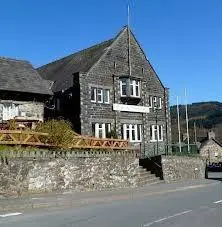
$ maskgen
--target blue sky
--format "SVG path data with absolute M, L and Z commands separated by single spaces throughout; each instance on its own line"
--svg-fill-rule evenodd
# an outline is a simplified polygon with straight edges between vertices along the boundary
M 131 25 L 132 29 L 150 61 L 161 79 L 165 85 L 170 88 L 171 95 L 171 105 L 176 102 L 175 95 L 181 96 L 180 103 L 183 103 L 183 98 L 184 88 L 187 87 L 188 98 L 188 102 L 212 101 L 221 101 L 222 97 L 222 63 L 222 0 L 148 0 L 131 0 Z M 24 0 L 9 0 L 1 2 L 0 11 L 0 56 L 29 60 L 36 67 L 47 63 L 56 59 L 87 47 L 101 41 L 108 39 L 116 35 L 119 31 L 127 22 L 127 0 L 62 0 L 40 0 L 36 1 Z

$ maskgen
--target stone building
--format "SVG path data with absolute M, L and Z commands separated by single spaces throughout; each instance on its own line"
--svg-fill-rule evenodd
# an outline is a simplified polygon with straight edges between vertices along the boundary
M 203 141 L 200 148 L 200 155 L 207 158 L 208 162 L 212 163 L 213 162 L 222 162 L 222 146 L 215 138 L 215 133 L 213 131 L 209 131 L 211 132 L 208 132 L 208 136 L 207 140 Z
M 38 68 L 40 75 L 45 79 L 55 81 L 52 87 L 56 107 L 54 111 L 50 113 L 50 116 L 60 116 L 71 121 L 76 132 L 87 135 L 105 138 L 110 136 L 111 132 L 115 134 L 120 138 L 127 139 L 136 144 L 141 145 L 142 156 L 153 156 L 169 152 L 166 145 L 171 143 L 169 100 L 168 88 L 165 88 L 130 29 L 126 25 L 119 33 L 116 37 L 53 62 Z
M 49 81 L 43 80 L 36 70 L 32 66 L 29 62 L 25 61 L 18 60 L 6 58 L 1 57 L 0 60 L 0 122 L 3 126 L 8 120 L 14 119 L 25 122 L 43 121 L 44 117 L 44 103 L 52 94 Z

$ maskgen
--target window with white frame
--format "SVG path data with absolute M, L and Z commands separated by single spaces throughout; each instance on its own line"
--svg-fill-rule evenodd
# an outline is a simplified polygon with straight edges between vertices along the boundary
M 111 124 L 109 123 L 92 123 L 92 135 L 98 138 L 107 138 L 108 134 L 109 132 L 110 134 L 111 128 Z
M 149 106 L 155 109 L 162 109 L 162 98 L 161 97 L 153 96 L 149 96 Z
M 120 89 L 121 97 L 129 96 L 134 97 L 140 97 L 140 81 L 135 79 L 130 79 L 124 78 L 120 80 Z
M 130 96 L 135 97 L 140 97 L 140 81 L 138 80 L 130 80 Z
M 156 109 L 158 105 L 157 101 L 157 97 L 155 95 L 153 98 L 153 105 L 154 109 Z
M 96 102 L 97 98 L 97 88 L 93 87 L 91 87 L 91 102 Z
M 152 109 L 153 105 L 153 97 L 151 96 L 149 96 L 149 107 L 151 107 Z
M 159 96 L 158 101 L 159 107 L 158 105 L 159 109 L 162 109 L 162 98 L 160 97 Z
M 125 79 L 121 79 L 120 82 L 120 92 L 122 97 L 126 96 L 127 94 L 127 79 L 123 78 Z
M 104 103 L 109 104 L 110 100 L 109 101 L 109 96 L 110 92 L 109 89 L 104 89 Z
M 150 136 L 151 142 L 162 141 L 163 141 L 163 126 L 161 125 L 151 125 L 150 130 Z
M 142 132 L 142 126 L 140 125 L 134 124 L 136 125 L 130 124 L 123 124 L 122 127 L 122 138 L 126 140 L 129 140 L 131 142 L 141 142 L 142 138 L 141 134 Z
M 97 90 L 97 99 L 98 103 L 103 103 L 103 89 L 99 88 Z
M 91 102 L 95 102 L 109 104 L 110 102 L 110 91 L 109 89 L 105 89 L 93 87 L 91 87 Z

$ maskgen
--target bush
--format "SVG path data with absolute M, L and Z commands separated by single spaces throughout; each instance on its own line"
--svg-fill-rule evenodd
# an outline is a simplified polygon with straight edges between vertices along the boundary
M 49 135 L 44 142 L 55 145 L 56 146 L 61 148 L 68 149 L 71 145 L 74 138 L 77 134 L 72 130 L 71 125 L 68 121 L 62 120 L 56 120 L 52 119 L 54 120 L 50 120 L 43 123 L 38 124 L 35 131 L 40 132 L 48 133 Z
M 14 119 L 10 119 L 12 120 L 9 120 L 8 125 L 8 129 L 11 130 L 15 130 L 19 127 L 18 126 L 15 120 Z
M 118 138 L 118 134 L 117 136 L 116 130 L 112 130 L 108 133 L 107 134 L 107 138 L 119 139 Z

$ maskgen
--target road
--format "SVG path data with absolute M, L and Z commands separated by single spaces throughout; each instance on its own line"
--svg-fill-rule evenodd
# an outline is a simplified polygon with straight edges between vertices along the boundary
M 158 187 L 162 187 L 162 193 L 144 194 L 145 187 L 134 196 L 131 196 L 115 195 L 113 199 L 104 203 L 92 203 L 84 206 L 74 207 L 61 207 L 56 209 L 51 207 L 40 210 L 27 210 L 23 212 L 18 210 L 17 213 L 4 213 L 0 214 L 0 226 L 7 227 L 15 226 L 18 227 L 46 227 L 44 226 L 53 227 L 69 227 L 73 226 L 78 227 L 119 227 L 123 226 L 132 227 L 188 227 L 198 226 L 205 227 L 209 227 L 210 226 L 217 227 L 222 227 L 222 184 L 219 180 L 217 183 L 203 186 L 191 187 L 184 187 L 183 190 L 165 190 L 164 187 L 169 188 L 170 186 L 161 185 L 155 188 L 156 191 Z

